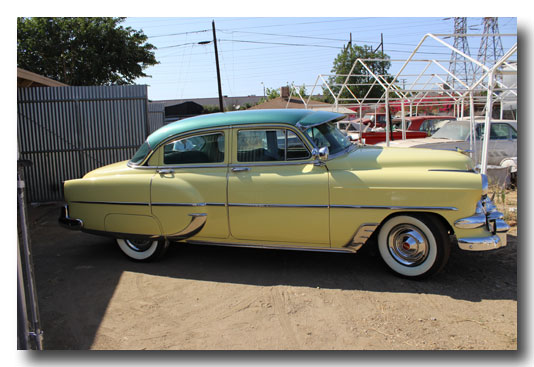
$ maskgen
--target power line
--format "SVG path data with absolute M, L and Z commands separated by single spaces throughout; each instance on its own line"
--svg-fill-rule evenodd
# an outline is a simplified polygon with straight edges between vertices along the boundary
M 245 43 L 262 44 L 278 45 L 291 46 L 313 47 L 317 47 L 330 48 L 340 49 L 340 47 L 323 45 L 304 44 L 288 43 L 270 42 L 254 41 L 246 40 L 224 39 L 220 39 L 220 41 L 233 42 Z
M 191 31 L 178 33 L 166 34 L 156 35 L 148 37 L 150 38 L 154 38 L 171 36 L 184 35 L 198 33 L 207 32 L 211 30 L 207 29 L 205 30 Z
M 353 21 L 365 19 L 372 19 L 372 17 L 368 17 L 366 18 L 357 18 L 341 19 L 322 21 L 305 22 L 295 23 L 285 23 L 281 24 L 267 25 L 248 27 L 234 28 L 229 30 L 249 29 L 262 28 L 289 26 L 308 24 L 330 23 L 333 22 Z

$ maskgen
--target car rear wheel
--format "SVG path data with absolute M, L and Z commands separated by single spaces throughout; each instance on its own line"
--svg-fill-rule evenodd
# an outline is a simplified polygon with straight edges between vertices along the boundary
M 382 226 L 378 235 L 378 248 L 381 256 L 386 265 L 395 273 L 403 277 L 414 279 L 422 279 L 439 272 L 447 263 L 450 253 L 450 243 L 447 231 L 443 225 L 434 217 L 427 215 L 400 215 L 391 218 Z
M 155 260 L 161 257 L 166 251 L 168 247 L 168 241 L 164 240 L 150 240 L 122 239 L 117 239 L 116 241 L 120 248 L 126 256 L 133 260 L 146 262 Z

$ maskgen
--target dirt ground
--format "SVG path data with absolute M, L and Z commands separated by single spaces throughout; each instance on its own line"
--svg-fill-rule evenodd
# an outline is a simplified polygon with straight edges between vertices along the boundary
M 124 257 L 112 239 L 67 230 L 58 226 L 59 204 L 30 208 L 31 237 L 45 349 L 150 350 L 174 349 L 215 350 L 437 350 L 517 350 L 517 228 L 508 233 L 508 247 L 491 252 L 464 252 L 454 248 L 448 265 L 441 273 L 425 281 L 411 281 L 399 278 L 386 271 L 379 259 L 366 253 L 345 254 L 249 249 L 208 246 L 172 245 L 163 261 L 147 264 L 131 262 Z

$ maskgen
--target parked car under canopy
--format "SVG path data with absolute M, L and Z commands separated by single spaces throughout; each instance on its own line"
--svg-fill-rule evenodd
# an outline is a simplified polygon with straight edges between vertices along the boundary
M 489 250 L 505 246 L 508 227 L 488 196 L 487 178 L 475 172 L 472 160 L 460 153 L 428 150 L 389 148 L 353 144 L 335 126 L 344 116 L 338 113 L 303 110 L 250 110 L 198 116 L 172 123 L 151 134 L 130 161 L 119 162 L 90 172 L 82 178 L 66 181 L 64 187 L 66 205 L 58 221 L 66 227 L 91 233 L 115 237 L 120 248 L 129 258 L 140 261 L 154 260 L 164 253 L 170 242 L 353 253 L 363 246 L 376 246 L 387 267 L 399 275 L 410 278 L 423 278 L 436 273 L 447 263 L 452 245 L 468 251 Z

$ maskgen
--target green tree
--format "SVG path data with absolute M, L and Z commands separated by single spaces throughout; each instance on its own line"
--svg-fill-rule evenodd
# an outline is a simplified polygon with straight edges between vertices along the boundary
M 142 71 L 148 67 L 158 63 L 154 55 L 155 46 L 147 42 L 147 36 L 141 31 L 134 30 L 130 27 L 125 28 L 119 24 L 126 18 L 95 17 L 91 18 L 42 18 L 17 18 L 17 65 L 22 68 L 71 85 L 83 86 L 90 85 L 132 84 L 136 78 L 148 76 Z
M 381 52 L 374 52 L 371 46 L 367 46 L 347 45 L 337 56 L 333 64 L 331 72 L 340 75 L 348 75 L 354 63 L 358 59 L 389 59 L 389 56 Z M 364 85 L 373 83 L 375 79 L 361 63 L 357 63 L 351 74 L 362 76 L 351 76 L 346 84 L 364 84 L 362 85 L 353 85 L 348 87 L 356 97 L 363 98 L 367 93 L 371 85 Z M 389 61 L 364 61 L 374 74 L 387 74 L 391 64 Z M 347 76 L 330 76 L 328 83 L 333 92 L 337 95 L 341 89 L 341 85 L 345 82 Z M 379 98 L 384 94 L 384 89 L 378 84 L 372 87 L 366 98 Z M 334 103 L 334 98 L 327 88 L 323 88 L 323 95 L 325 95 L 325 102 Z M 354 98 L 345 87 L 339 98 Z M 390 76 L 386 80 L 393 80 Z

